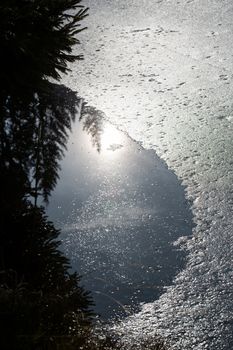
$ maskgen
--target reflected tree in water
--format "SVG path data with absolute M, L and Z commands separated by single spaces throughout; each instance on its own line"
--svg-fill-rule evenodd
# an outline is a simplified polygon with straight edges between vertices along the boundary
M 0 97 L 0 112 L 1 166 L 10 166 L 14 163 L 18 164 L 27 176 L 28 180 L 28 195 L 34 196 L 36 205 L 38 195 L 42 194 L 46 202 L 56 183 L 58 166 L 58 162 L 64 150 L 67 128 L 70 128 L 70 120 L 75 116 L 76 101 L 76 95 L 64 87 L 50 83 L 47 79 L 59 80 L 61 75 L 69 71 L 68 63 L 83 59 L 82 54 L 73 55 L 72 50 L 73 46 L 79 44 L 78 34 L 83 30 L 82 21 L 87 15 L 88 9 L 82 5 L 81 0 L 61 0 L 57 1 L 49 0 L 2 0 L 0 7 L 0 42 L 1 46 L 0 57 L 1 62 L 0 77 L 1 82 Z
M 83 58 L 79 55 L 72 55 L 72 46 L 79 42 L 75 35 L 81 31 L 80 22 L 87 14 L 87 9 L 81 6 L 81 0 L 62 0 L 56 1 L 42 0 L 2 0 L 0 7 L 0 39 L 1 49 L 0 56 L 2 65 L 0 71 L 1 84 L 0 97 L 0 168 L 1 191 L 0 202 L 1 206 L 0 219 L 1 223 L 0 246 L 0 324 L 1 330 L 0 349 L 58 349 L 62 343 L 66 349 L 78 348 L 87 342 L 91 329 L 93 315 L 91 311 L 92 301 L 90 295 L 80 285 L 80 277 L 75 273 L 71 273 L 69 262 L 60 249 L 59 232 L 47 218 L 43 208 L 37 206 L 37 200 L 40 195 L 46 202 L 58 179 L 59 162 L 65 150 L 68 132 L 79 108 L 79 100 L 74 92 L 64 87 L 48 81 L 47 78 L 59 79 L 61 73 L 66 73 L 68 69 L 67 63 Z
M 101 136 L 103 132 L 103 123 L 104 113 L 91 106 L 90 106 L 85 102 L 83 102 L 81 110 L 80 118 L 83 122 L 83 130 L 87 132 L 91 137 L 93 146 L 97 149 L 98 152 L 102 151 L 101 150 Z
M 74 119 L 80 108 L 79 100 L 74 92 L 64 87 L 49 83 L 46 92 L 34 95 L 31 101 L 18 101 L 9 97 L 5 106 L 2 106 L 2 118 L 0 164 L 1 194 L 0 198 L 1 210 L 0 259 L 1 270 L 0 279 L 0 325 L 4 335 L 1 339 L 1 348 L 8 349 L 57 348 L 57 344 L 61 342 L 71 349 L 70 343 L 75 341 L 76 345 L 80 346 L 86 342 L 90 334 L 93 315 L 91 311 L 92 300 L 89 294 L 80 285 L 80 277 L 75 273 L 71 273 L 68 259 L 62 254 L 60 249 L 59 232 L 47 218 L 43 208 L 37 206 L 37 199 L 40 195 L 47 202 L 51 191 L 56 184 L 59 170 L 59 163 L 66 147 L 68 132 Z
M 71 273 L 69 262 L 60 249 L 59 232 L 47 218 L 43 207 L 38 207 L 39 195 L 47 203 L 59 176 L 59 163 L 65 151 L 68 133 L 75 117 L 80 111 L 80 101 L 74 92 L 63 86 L 53 83 L 47 79 L 59 80 L 60 76 L 68 71 L 68 63 L 81 59 L 83 55 L 72 55 L 72 47 L 80 42 L 76 36 L 83 29 L 79 23 L 87 16 L 87 9 L 81 5 L 81 0 L 1 0 L 0 11 L 0 41 L 1 47 L 0 58 L 2 64 L 0 70 L 1 87 L 0 94 L 0 174 L 1 188 L 0 203 L 1 207 L 0 218 L 1 223 L 0 244 L 0 325 L 1 331 L 0 348 L 5 350 L 58 349 L 103 349 L 112 348 L 113 343 L 104 337 L 100 342 L 99 337 L 92 339 L 92 327 L 93 315 L 91 311 L 92 303 L 90 295 L 80 285 L 80 277 L 75 273 Z M 85 120 L 84 127 L 92 136 L 94 145 L 100 150 L 100 141 L 101 119 L 96 109 L 83 105 L 82 116 Z
M 55 187 L 59 177 L 60 163 L 66 149 L 68 133 L 71 129 L 72 123 L 78 114 L 83 122 L 83 128 L 91 136 L 93 145 L 99 153 L 101 150 L 101 135 L 103 131 L 103 113 L 93 107 L 89 106 L 79 98 L 75 92 L 68 88 L 62 85 L 47 83 L 46 89 L 39 93 L 35 93 L 31 100 L 27 101 L 16 100 L 10 97 L 7 98 L 6 103 L 2 106 L 0 138 L 1 169 L 7 168 L 12 169 L 17 167 L 17 172 L 21 171 L 25 177 L 25 186 L 24 190 L 27 197 L 33 197 L 36 206 L 39 195 L 47 202 L 51 192 Z M 12 183 L 9 187 L 14 185 L 15 180 L 9 177 L 8 182 L 12 179 Z
M 0 308 L 1 331 L 3 331 L 1 339 L 2 344 L 1 348 L 8 349 L 21 348 L 25 349 L 55 342 L 57 337 L 75 335 L 81 344 L 85 339 L 84 332 L 91 324 L 92 314 L 90 310 L 91 302 L 90 295 L 79 285 L 80 279 L 77 274 L 69 272 L 69 262 L 59 249 L 58 232 L 47 219 L 42 208 L 38 208 L 25 201 L 20 201 L 12 214 L 8 211 L 4 212 L 4 221 L 2 227 L 3 238 L 1 237 L 2 248 L 1 257 L 1 269 Z M 28 348 L 24 343 L 28 343 Z
M 0 131 L 1 143 L 0 147 L 1 155 L 1 166 L 13 166 L 13 163 L 17 164 L 25 174 L 27 178 L 28 188 L 28 196 L 34 197 L 36 205 L 38 196 L 42 195 L 45 201 L 48 201 L 48 197 L 55 186 L 58 176 L 58 172 L 60 168 L 59 163 L 64 153 L 66 147 L 67 135 L 79 109 L 79 99 L 73 91 L 63 86 L 51 83 L 47 83 L 46 90 L 41 91 L 33 95 L 32 100 L 24 101 L 8 97 L 2 109 L 2 126 Z

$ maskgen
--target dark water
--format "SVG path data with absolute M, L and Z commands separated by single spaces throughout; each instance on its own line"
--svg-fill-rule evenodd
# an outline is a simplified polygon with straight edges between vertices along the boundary
M 96 304 L 95 311 L 105 319 L 117 316 L 124 316 L 139 309 L 141 303 L 153 301 L 161 295 L 167 285 L 171 284 L 174 277 L 183 267 L 185 263 L 185 253 L 173 244 L 180 236 L 190 235 L 193 226 L 191 212 L 184 196 L 184 189 L 172 171 L 168 170 L 165 163 L 151 150 L 145 150 L 138 144 L 109 124 L 102 121 L 97 125 L 98 133 L 85 119 L 75 124 L 69 141 L 67 154 L 63 162 L 60 180 L 52 196 L 48 210 L 49 216 L 63 232 L 64 249 L 71 260 L 73 269 L 83 276 L 82 281 L 86 288 L 92 292 Z

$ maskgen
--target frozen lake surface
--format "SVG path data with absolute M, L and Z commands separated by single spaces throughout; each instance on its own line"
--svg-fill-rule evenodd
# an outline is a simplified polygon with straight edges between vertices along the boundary
M 188 265 L 177 277 L 174 285 L 154 303 L 145 305 L 141 312 L 128 319 L 121 327 L 125 337 L 138 337 L 142 334 L 147 335 L 159 333 L 171 343 L 173 349 L 198 350 L 206 349 L 217 350 L 230 350 L 233 346 L 233 243 L 232 214 L 233 198 L 232 185 L 233 143 L 232 134 L 233 112 L 232 100 L 233 92 L 233 49 L 232 45 L 233 25 L 232 19 L 233 9 L 232 1 L 202 0 L 179 1 L 171 0 L 131 0 L 127 1 L 119 0 L 88 0 L 84 1 L 90 8 L 90 16 L 86 21 L 89 29 L 82 34 L 83 50 L 85 54 L 85 60 L 71 66 L 72 71 L 69 76 L 64 78 L 63 82 L 75 90 L 91 104 L 104 112 L 108 119 L 148 149 L 154 149 L 166 162 L 187 187 L 186 195 L 193 201 L 193 214 L 197 225 L 193 231 L 193 238 L 187 242 Z

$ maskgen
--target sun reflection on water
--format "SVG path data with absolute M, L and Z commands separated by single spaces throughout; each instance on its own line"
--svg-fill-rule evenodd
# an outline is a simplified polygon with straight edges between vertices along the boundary
M 153 152 L 143 150 L 141 146 L 133 141 L 125 134 L 106 121 L 96 109 L 88 107 L 79 123 L 74 125 L 67 147 L 68 151 L 62 163 L 62 170 L 59 183 L 50 202 L 50 214 L 58 225 L 62 227 L 64 248 L 67 254 L 71 259 L 73 268 L 81 272 L 86 288 L 92 291 L 96 305 L 95 310 L 107 319 L 118 315 L 127 314 L 127 309 L 122 311 L 121 305 L 129 305 L 137 311 L 141 302 L 150 302 L 158 297 L 163 291 L 164 286 L 169 284 L 175 274 L 183 267 L 184 255 L 172 244 L 177 238 L 191 232 L 191 219 L 184 200 L 183 190 L 176 178 L 159 159 Z
M 123 147 L 124 139 L 124 134 L 111 125 L 107 124 L 109 125 L 105 125 L 103 132 L 101 136 L 101 151 L 111 153 L 122 148 Z

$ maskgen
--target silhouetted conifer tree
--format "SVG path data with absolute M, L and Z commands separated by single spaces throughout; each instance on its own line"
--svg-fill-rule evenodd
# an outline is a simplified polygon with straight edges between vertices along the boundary
M 18 98 L 20 92 L 25 99 L 25 92 L 33 92 L 41 87 L 41 83 L 47 78 L 60 79 L 60 73 L 66 73 L 68 69 L 67 63 L 84 58 L 80 55 L 72 55 L 72 47 L 80 43 L 76 35 L 84 29 L 79 24 L 87 14 L 87 9 L 81 5 L 81 0 L 1 0 L 0 7 L 0 45 L 1 43 L 0 57 L 1 67 L 0 71 L 1 91 L 6 95 L 15 93 Z
M 69 272 L 69 262 L 59 249 L 60 242 L 58 240 L 59 231 L 55 229 L 52 223 L 48 221 L 42 208 L 34 207 L 28 200 L 18 200 L 14 207 L 10 206 L 14 211 L 8 211 L 9 207 L 3 206 L 1 215 L 3 219 L 1 223 L 1 262 L 0 295 L 0 328 L 3 332 L 1 338 L 3 348 L 25 348 L 24 343 L 36 346 L 47 343 L 52 338 L 55 344 L 58 338 L 75 336 L 80 342 L 84 342 L 91 325 L 92 315 L 90 308 L 92 304 L 90 296 L 79 284 L 80 280 L 77 274 Z M 11 346 L 7 347 L 9 342 Z
M 32 204 L 31 199 L 34 195 L 35 201 L 40 194 L 46 201 L 58 178 L 59 162 L 65 148 L 67 133 L 78 109 L 78 99 L 73 91 L 49 82 L 48 78 L 59 79 L 60 73 L 66 73 L 68 69 L 67 63 L 83 57 L 71 54 L 72 46 L 78 43 L 76 35 L 80 30 L 80 21 L 87 15 L 87 10 L 82 7 L 79 0 L 2 0 L 0 6 L 0 57 L 1 61 L 0 74 L 1 83 L 0 96 L 0 177 L 1 187 L 0 204 L 1 208 L 0 217 L 1 228 L 0 241 L 0 326 L 1 332 L 0 349 L 58 349 L 60 342 L 69 350 L 74 341 L 79 348 L 88 338 L 92 317 L 90 295 L 80 285 L 80 279 L 77 274 L 69 272 L 70 264 L 59 248 L 60 243 L 58 239 L 59 232 L 45 216 L 44 209 Z
M 79 107 L 79 100 L 74 92 L 65 87 L 54 84 L 51 80 L 59 80 L 60 76 L 68 71 L 68 63 L 82 59 L 82 55 L 72 55 L 72 47 L 80 42 L 76 35 L 84 29 L 79 25 L 87 14 L 87 9 L 81 5 L 81 0 L 0 0 L 0 7 L 0 182 L 1 186 L 0 193 L 0 322 L 0 350 L 74 350 L 78 349 L 89 350 L 111 349 L 115 343 L 107 337 L 96 335 L 92 326 L 91 297 L 80 285 L 80 277 L 75 273 L 71 273 L 69 262 L 60 249 L 59 232 L 47 218 L 44 209 L 36 204 L 38 196 L 42 196 L 46 202 L 57 181 L 60 161 L 66 146 L 67 135 Z M 101 125 L 101 120 L 95 121 L 96 111 L 86 106 L 83 111 L 86 116 L 85 128 L 94 138 L 95 145 L 99 148 L 99 138 L 98 129 Z
M 43 196 L 44 200 L 47 201 L 51 191 L 55 187 L 58 176 L 58 172 L 60 168 L 59 163 L 66 148 L 67 134 L 71 127 L 72 122 L 78 112 L 80 100 L 74 92 L 64 86 L 50 83 L 47 83 L 47 91 L 41 91 L 37 94 L 27 103 L 24 101 L 19 101 L 15 104 L 15 98 L 9 97 L 8 98 L 2 112 L 2 122 L 0 150 L 2 167 L 12 165 L 13 161 L 17 163 L 27 177 L 28 188 L 27 195 L 35 198 L 35 204 L 39 195 Z
M 54 188 L 58 174 L 59 163 L 65 147 L 67 132 L 75 116 L 78 100 L 76 96 L 72 91 L 49 82 L 47 78 L 60 79 L 60 74 L 68 72 L 68 63 L 83 58 L 81 54 L 73 55 L 72 50 L 73 46 L 79 44 L 77 34 L 82 31 L 81 22 L 87 15 L 87 8 L 83 7 L 80 0 L 2 0 L 0 6 L 0 79 L 1 83 L 0 96 L 0 137 L 1 141 L 0 148 L 1 163 L 9 164 L 13 159 L 19 163 L 30 179 L 31 189 L 30 195 L 35 197 L 35 204 L 40 193 L 47 202 L 50 191 Z

